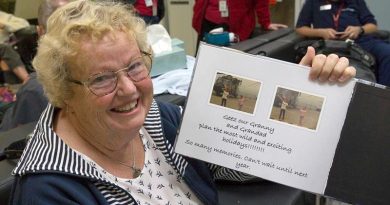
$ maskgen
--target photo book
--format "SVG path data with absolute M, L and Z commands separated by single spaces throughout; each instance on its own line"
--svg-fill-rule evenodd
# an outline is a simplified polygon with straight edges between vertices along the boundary
M 261 56 L 255 56 L 234 50 L 201 43 L 178 137 L 175 146 L 175 152 L 186 156 L 233 169 L 275 182 L 307 191 L 336 198 L 343 201 L 362 204 L 387 204 L 390 200 L 390 121 L 390 90 L 383 86 L 354 79 L 342 84 L 309 80 L 310 68 Z

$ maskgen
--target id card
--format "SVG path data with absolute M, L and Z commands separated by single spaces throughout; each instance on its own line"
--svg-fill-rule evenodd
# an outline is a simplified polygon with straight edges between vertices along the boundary
M 153 0 L 145 0 L 145 4 L 148 8 L 149 7 L 153 6 Z
M 228 11 L 227 2 L 226 0 L 219 0 L 219 10 L 221 14 L 221 17 L 228 17 L 229 15 Z
M 329 10 L 331 10 L 332 6 L 331 4 L 328 4 L 320 6 L 320 11 Z

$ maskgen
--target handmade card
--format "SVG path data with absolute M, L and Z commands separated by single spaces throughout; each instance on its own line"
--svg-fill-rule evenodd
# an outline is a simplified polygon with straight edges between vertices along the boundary
M 343 85 L 324 83 L 308 80 L 309 68 L 264 57 L 250 55 L 235 50 L 225 49 L 203 44 L 199 53 L 175 151 L 181 154 L 244 172 L 283 184 L 317 193 L 324 193 L 333 158 L 353 92 L 355 80 Z
M 237 170 L 279 183 L 304 190 L 333 197 L 354 204 L 387 204 L 390 200 L 390 161 L 388 157 L 390 153 L 390 89 L 382 85 L 354 79 L 343 85 L 308 80 L 309 68 L 265 57 L 246 54 L 236 50 L 201 44 L 179 134 L 174 151 L 184 155 Z

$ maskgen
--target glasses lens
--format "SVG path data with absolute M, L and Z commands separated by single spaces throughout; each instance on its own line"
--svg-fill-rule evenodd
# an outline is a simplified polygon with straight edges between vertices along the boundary
M 108 93 L 113 91 L 115 89 L 117 78 L 115 73 L 113 72 L 103 72 L 92 77 L 89 81 L 89 86 L 88 86 L 91 91 L 97 95 L 104 95 Z
M 118 78 L 117 79 L 117 74 L 123 70 L 133 82 L 137 82 L 141 81 L 145 79 L 149 76 L 149 70 L 144 61 L 144 58 L 141 56 L 133 60 L 133 61 L 127 68 L 121 69 L 115 72 L 110 71 L 97 74 L 89 78 L 88 83 L 88 87 L 92 93 L 98 96 L 103 96 L 110 93 L 115 90 Z M 149 59 L 151 57 L 148 55 Z
M 148 75 L 149 74 L 147 66 L 146 66 L 142 57 L 140 57 L 133 61 L 130 65 L 127 70 L 127 74 L 134 82 L 138 82 L 146 78 Z

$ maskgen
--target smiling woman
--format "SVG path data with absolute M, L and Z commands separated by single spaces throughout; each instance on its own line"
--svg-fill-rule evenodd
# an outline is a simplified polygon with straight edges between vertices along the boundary
M 119 202 L 124 204 L 141 203 L 157 204 L 166 203 L 185 204 L 216 203 L 216 190 L 193 192 L 194 186 L 209 187 L 212 172 L 185 175 L 185 171 L 196 173 L 196 169 L 207 170 L 206 164 L 197 162 L 187 167 L 188 163 L 186 159 L 172 152 L 172 144 L 176 129 L 167 136 L 163 135 L 170 130 L 164 127 L 164 134 L 161 130 L 163 125 L 161 120 L 168 116 L 180 116 L 180 110 L 172 105 L 158 104 L 153 100 L 152 82 L 149 76 L 151 63 L 151 51 L 146 39 L 145 23 L 134 15 L 134 11 L 124 5 L 107 2 L 97 2 L 81 0 L 70 3 L 56 10 L 48 20 L 47 33 L 41 40 L 37 55 L 33 62 L 50 102 L 39 123 L 40 129 L 36 131 L 28 149 L 14 173 L 18 179 L 15 186 L 18 191 L 12 200 L 12 204 L 27 204 L 31 202 L 54 204 L 66 204 L 67 200 L 83 204 L 110 204 Z M 55 199 L 39 193 L 44 190 L 51 190 L 51 195 L 61 195 Z M 173 124 L 177 119 L 167 121 L 169 128 L 178 126 Z M 32 183 L 40 189 L 29 189 Z M 159 107 L 165 107 L 167 111 L 159 111 Z M 205 174 L 209 177 L 204 179 L 199 177 Z M 187 184 L 182 178 L 194 183 Z M 56 189 L 50 183 L 55 181 Z M 164 138 L 170 141 L 160 140 Z
M 13 173 L 16 177 L 11 204 L 19 205 L 28 204 L 218 204 L 217 195 L 213 179 L 227 179 L 243 181 L 254 177 L 236 171 L 184 157 L 175 153 L 173 149 L 181 114 L 177 106 L 160 103 L 153 100 L 152 82 L 149 75 L 151 67 L 151 51 L 146 39 L 145 23 L 135 15 L 133 9 L 108 1 L 77 0 L 57 9 L 48 20 L 47 33 L 40 41 L 37 55 L 33 61 L 38 77 L 49 99 L 49 105 L 43 113 L 33 134 L 16 168 Z M 312 77 L 321 76 L 322 68 L 333 69 L 337 62 L 334 57 L 330 65 L 323 63 L 313 68 Z M 335 76 L 344 76 L 345 80 L 354 75 L 346 65 L 339 65 Z M 325 58 L 310 55 L 304 57 L 304 63 L 308 64 Z

